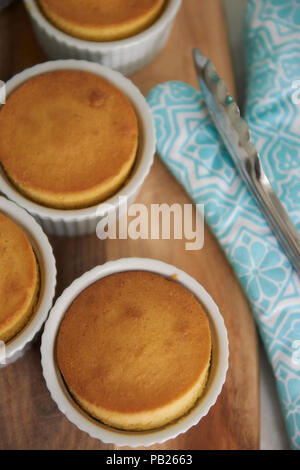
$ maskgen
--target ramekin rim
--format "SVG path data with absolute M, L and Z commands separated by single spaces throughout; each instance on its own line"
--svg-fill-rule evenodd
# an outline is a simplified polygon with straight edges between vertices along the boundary
M 209 294 L 200 283 L 184 271 L 164 262 L 154 259 L 133 257 L 109 261 L 92 269 L 73 281 L 56 301 L 50 313 L 43 333 L 41 345 L 41 358 L 43 373 L 50 394 L 60 410 L 74 424 L 81 430 L 107 444 L 111 443 L 120 446 L 128 446 L 132 447 L 145 446 L 162 443 L 185 432 L 195 425 L 207 414 L 218 398 L 225 382 L 228 368 L 229 349 L 227 332 L 224 320 L 217 306 Z M 79 412 L 67 397 L 58 380 L 53 351 L 58 328 L 66 310 L 76 296 L 91 284 L 97 280 L 114 273 L 133 270 L 156 272 L 164 276 L 169 276 L 177 274 L 177 280 L 190 290 L 206 307 L 210 318 L 216 331 L 219 345 L 218 364 L 218 371 L 215 375 L 208 394 L 204 396 L 196 407 L 180 420 L 161 429 L 137 433 L 115 430 L 93 420 Z
M 47 207 L 37 203 L 31 200 L 18 191 L 7 179 L 3 170 L 0 165 L 0 182 L 1 186 L 0 191 L 11 200 L 23 207 L 32 214 L 46 220 L 50 220 L 56 222 L 63 220 L 67 223 L 91 219 L 97 216 L 101 216 L 101 207 L 105 207 L 108 204 L 117 208 L 119 204 L 118 200 L 120 196 L 130 199 L 141 187 L 149 173 L 153 163 L 156 149 L 156 136 L 154 123 L 154 119 L 146 100 L 137 86 L 129 79 L 117 71 L 91 61 L 74 59 L 62 59 L 58 60 L 51 60 L 37 64 L 22 71 L 11 78 L 6 83 L 7 96 L 19 86 L 34 76 L 60 69 L 76 69 L 96 73 L 109 81 L 131 98 L 132 103 L 136 109 L 139 120 L 145 129 L 142 154 L 134 175 L 120 190 L 108 199 L 96 205 L 81 209 L 76 209 L 64 210 Z
M 46 275 L 45 285 L 43 289 L 44 292 L 42 301 L 39 299 L 40 304 L 29 323 L 16 337 L 9 341 L 5 348 L 6 359 L 10 360 L 25 348 L 25 346 L 33 340 L 35 336 L 41 329 L 47 318 L 48 314 L 52 307 L 55 295 L 57 276 L 56 261 L 53 253 L 53 249 L 46 235 L 39 224 L 35 220 L 27 211 L 15 203 L 0 195 L 0 211 L 23 228 L 25 232 L 34 242 L 38 247 L 40 253 L 35 253 L 40 264 L 42 255 L 44 261 L 43 263 Z
M 89 41 L 74 37 L 64 32 L 51 23 L 40 10 L 35 0 L 23 0 L 29 14 L 39 25 L 49 35 L 56 38 L 57 41 L 67 44 L 70 47 L 76 47 L 82 50 L 88 50 L 108 52 L 109 51 L 118 48 L 126 48 L 141 41 L 147 40 L 150 37 L 165 27 L 165 24 L 173 20 L 181 6 L 182 0 L 169 0 L 169 4 L 165 9 L 161 15 L 150 27 L 136 35 L 122 40 L 109 42 L 101 42 Z

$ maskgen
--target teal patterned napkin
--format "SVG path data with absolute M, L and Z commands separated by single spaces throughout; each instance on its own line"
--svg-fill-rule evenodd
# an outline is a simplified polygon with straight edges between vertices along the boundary
M 152 90 L 147 99 L 155 118 L 158 154 L 196 203 L 204 203 L 206 220 L 222 246 L 251 303 L 256 321 L 277 381 L 278 391 L 292 446 L 300 450 L 300 280 L 276 240 L 248 190 L 238 174 L 213 125 L 199 91 L 181 82 L 170 82 L 158 86 Z M 252 138 L 260 152 L 264 168 L 276 191 L 300 231 L 300 106 L 297 102 L 297 89 L 294 80 L 300 80 L 300 2 L 296 0 L 249 0 L 247 10 L 247 61 L 249 85 L 245 116 L 251 130 Z

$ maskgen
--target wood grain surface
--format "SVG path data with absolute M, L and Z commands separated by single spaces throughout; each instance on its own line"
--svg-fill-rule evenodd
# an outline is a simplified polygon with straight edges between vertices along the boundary
M 204 248 L 200 251 L 185 251 L 184 241 L 113 240 L 102 243 L 95 235 L 73 238 L 50 238 L 56 256 L 58 271 L 57 296 L 73 280 L 87 270 L 105 261 L 130 256 L 139 256 L 159 259 L 175 265 L 196 278 L 211 294 L 223 314 L 228 331 L 230 347 L 230 365 L 225 386 L 216 404 L 199 424 L 186 433 L 152 449 L 259 449 L 259 408 L 258 363 L 256 331 L 248 303 L 216 240 L 206 227 Z M 80 431 L 61 414 L 50 397 L 42 376 L 39 347 L 41 342 L 37 340 L 30 350 L 18 362 L 0 370 L 0 449 L 113 449 L 117 447 L 105 445 Z M 145 95 L 155 84 L 169 80 L 182 80 L 197 87 L 190 51 L 195 45 L 211 58 L 234 94 L 234 87 L 228 43 L 220 0 L 184 0 L 167 45 L 153 63 L 131 77 Z M 0 79 L 6 80 L 16 72 L 47 59 L 37 45 L 31 26 L 21 2 L 17 1 L 0 14 Z M 152 203 L 190 203 L 188 197 L 157 157 L 153 168 L 140 193 L 137 201 L 148 205 Z

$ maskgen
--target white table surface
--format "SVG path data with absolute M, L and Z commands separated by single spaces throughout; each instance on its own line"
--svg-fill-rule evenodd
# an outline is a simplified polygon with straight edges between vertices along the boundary
M 275 378 L 271 367 L 267 359 L 262 343 L 260 341 L 259 359 L 260 357 L 260 389 L 261 411 L 261 450 L 289 450 L 290 448 L 289 441 L 278 397 Z

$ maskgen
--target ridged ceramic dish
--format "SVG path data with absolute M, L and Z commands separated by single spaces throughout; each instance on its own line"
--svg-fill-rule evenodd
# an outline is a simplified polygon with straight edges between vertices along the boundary
M 39 299 L 33 315 L 25 327 L 12 339 L 5 345 L 5 358 L 3 349 L 1 351 L 1 360 L 0 367 L 10 364 L 22 356 L 30 344 L 42 327 L 52 306 L 55 293 L 56 281 L 56 266 L 52 248 L 46 236 L 39 225 L 26 211 L 4 197 L 0 197 L 0 212 L 9 218 L 21 227 L 29 238 L 35 253 L 39 265 L 41 285 L 40 288 Z
M 40 74 L 55 70 L 68 69 L 82 70 L 97 74 L 111 82 L 127 96 L 135 109 L 138 119 L 140 139 L 138 152 L 135 165 L 128 179 L 117 193 L 102 203 L 88 208 L 73 210 L 59 210 L 46 207 L 38 204 L 23 196 L 8 179 L 0 165 L 0 191 L 8 197 L 31 213 L 42 226 L 48 234 L 74 236 L 95 232 L 98 222 L 107 212 L 107 204 L 118 212 L 120 205 L 120 197 L 126 198 L 128 205 L 133 202 L 136 196 L 149 172 L 153 162 L 156 142 L 155 137 L 155 130 L 151 112 L 145 99 L 136 86 L 129 80 L 119 73 L 108 68 L 92 62 L 76 60 L 63 60 L 46 62 L 25 70 L 11 79 L 6 84 L 7 97 L 19 86 L 30 78 Z
M 24 0 L 25 5 L 29 14 L 38 40 L 45 53 L 52 59 L 65 59 L 69 58 L 78 59 L 84 59 L 99 63 L 128 75 L 142 68 L 152 60 L 164 46 L 169 36 L 176 15 L 181 5 L 181 0 L 168 0 L 165 8 L 162 14 L 154 24 L 144 31 L 130 38 L 111 42 L 98 42 L 86 41 L 66 34 L 54 26 L 42 13 L 37 4 L 36 0 Z
M 216 401 L 225 381 L 228 367 L 228 340 L 227 333 L 222 316 L 213 300 L 201 285 L 189 275 L 173 266 L 156 260 L 139 258 L 128 258 L 106 263 L 91 270 L 76 280 L 65 290 L 52 309 L 43 334 L 41 349 L 43 372 L 47 385 L 53 399 L 57 404 L 62 413 L 81 430 L 87 432 L 90 436 L 101 440 L 106 443 L 110 443 L 120 446 L 148 446 L 169 440 L 186 431 L 191 427 L 197 424 L 202 417 L 206 415 Z M 157 273 L 167 277 L 176 275 L 176 280 L 193 293 L 196 298 L 201 302 L 205 309 L 209 318 L 212 336 L 212 358 L 208 382 L 204 393 L 193 408 L 185 416 L 173 423 L 153 431 L 133 432 L 117 430 L 105 425 L 89 416 L 74 402 L 65 385 L 56 362 L 55 346 L 58 329 L 66 311 L 74 299 L 87 287 L 98 280 L 111 274 L 133 270 L 142 270 Z

